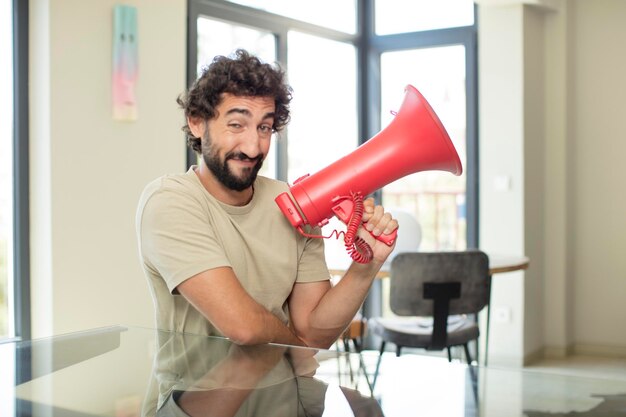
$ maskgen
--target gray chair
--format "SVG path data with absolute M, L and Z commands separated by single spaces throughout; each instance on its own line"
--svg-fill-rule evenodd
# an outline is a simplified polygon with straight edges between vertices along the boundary
M 448 350 L 448 360 L 451 360 L 450 347 L 463 345 L 468 365 L 472 363 L 468 345 L 470 341 L 477 340 L 479 336 L 479 330 L 475 315 L 489 304 L 489 261 L 486 253 L 476 250 L 457 252 L 410 252 L 398 254 L 391 262 L 390 279 L 390 308 L 397 317 L 370 319 L 369 326 L 372 333 L 382 338 L 380 352 L 372 385 L 376 382 L 383 353 L 387 342 L 396 344 L 396 355 L 399 356 L 402 348 L 407 347 L 431 350 Z

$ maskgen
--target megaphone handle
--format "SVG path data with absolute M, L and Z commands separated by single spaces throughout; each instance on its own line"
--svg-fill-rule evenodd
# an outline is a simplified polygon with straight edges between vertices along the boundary
M 397 233 L 398 229 L 395 229 L 392 233 L 388 234 L 382 234 L 378 236 L 371 235 L 373 236 L 378 240 L 384 243 L 388 246 L 392 246 L 395 241 L 397 237 Z
M 354 213 L 355 203 L 353 197 L 336 197 L 334 200 L 335 204 L 332 209 L 336 216 L 344 223 L 348 225 L 350 222 Z M 393 245 L 397 237 L 397 229 L 389 234 L 383 234 L 376 236 L 370 232 L 369 233 L 376 239 L 384 243 L 389 246 Z

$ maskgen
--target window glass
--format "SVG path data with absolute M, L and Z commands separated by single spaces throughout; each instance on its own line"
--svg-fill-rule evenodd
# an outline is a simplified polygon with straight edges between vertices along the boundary
M 292 120 L 289 126 L 288 159 L 288 179 L 290 183 L 307 174 L 312 175 L 353 151 L 358 145 L 358 131 L 356 79 L 356 50 L 352 45 L 303 34 L 295 31 L 289 33 L 289 46 L 288 59 L 290 83 L 293 87 Z M 325 240 L 327 262 L 332 265 L 342 264 L 349 260 L 343 243 L 334 234 L 332 238 Z M 345 231 L 346 226 L 334 217 L 329 224 L 323 228 L 323 235 L 330 236 L 333 230 Z
M 13 281 L 12 261 L 13 227 L 13 94 L 5 94 L 13 91 L 13 37 L 12 2 L 0 2 L 0 91 L 5 92 L 0 95 L 0 339 L 14 336 L 12 307 L 13 297 L 12 285 Z
M 384 53 L 381 57 L 382 93 L 381 122 L 386 127 L 393 119 L 392 111 L 397 111 L 403 99 L 405 84 L 411 84 L 419 90 L 436 112 L 447 131 L 458 153 L 464 169 L 463 175 L 457 176 L 447 172 L 435 171 L 420 172 L 407 176 L 388 185 L 383 188 L 383 202 L 387 208 L 396 208 L 409 212 L 415 216 L 420 224 L 422 231 L 420 250 L 428 251 L 447 250 L 461 250 L 466 248 L 465 184 L 466 156 L 466 129 L 465 48 L 460 45 Z
M 357 101 L 356 86 L 356 53 L 352 45 L 291 31 L 288 39 L 290 47 L 288 52 L 289 82 L 293 89 L 292 118 L 289 127 L 288 158 L 288 180 L 292 182 L 305 174 L 313 174 L 355 149 L 358 143 Z
M 15 368 L 16 360 L 15 343 L 0 343 L 0 357 L 4 359 L 2 372 L 0 372 L 0 394 L 2 394 L 3 401 L 0 401 L 0 416 L 17 416 L 15 408 L 16 400 L 12 401 L 8 399 L 15 398 L 15 389 L 16 375 Z
M 232 2 L 266 11 L 272 13 L 299 20 L 351 34 L 356 33 L 356 0 L 318 0 L 314 2 L 307 2 L 299 0 L 229 0 Z
M 474 0 L 469 0 L 376 0 L 375 5 L 375 28 L 376 34 L 381 35 L 429 30 L 463 26 L 470 26 L 474 24 Z
M 210 64 L 215 56 L 221 55 L 229 56 L 237 49 L 242 48 L 255 55 L 265 62 L 272 63 L 276 62 L 276 42 L 275 37 L 272 33 L 204 17 L 200 17 L 197 21 L 197 74 L 200 75 L 202 69 Z M 276 178 L 276 137 L 273 137 L 274 142 L 259 174 L 267 177 Z

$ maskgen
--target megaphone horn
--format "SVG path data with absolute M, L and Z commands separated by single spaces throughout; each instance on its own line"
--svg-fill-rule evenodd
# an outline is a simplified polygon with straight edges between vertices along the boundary
M 275 200 L 282 212 L 293 226 L 306 236 L 323 237 L 307 234 L 303 229 L 303 225 L 324 226 L 334 215 L 349 226 L 346 232 L 346 247 L 355 261 L 365 263 L 371 261 L 371 249 L 356 237 L 356 229 L 361 222 L 362 208 L 362 197 L 396 180 L 413 173 L 434 170 L 446 171 L 458 176 L 462 173 L 461 162 L 449 136 L 441 122 L 427 101 L 415 87 L 407 84 L 403 102 L 393 121 L 383 130 L 349 154 L 312 175 L 307 175 L 295 181 L 289 191 L 279 195 Z M 391 246 L 397 237 L 397 229 L 391 234 L 374 237 Z

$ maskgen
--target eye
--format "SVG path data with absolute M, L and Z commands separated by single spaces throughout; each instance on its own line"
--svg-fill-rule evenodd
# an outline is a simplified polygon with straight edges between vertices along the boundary
M 272 126 L 270 125 L 265 124 L 260 126 L 259 127 L 259 131 L 263 134 L 268 135 L 272 133 Z

